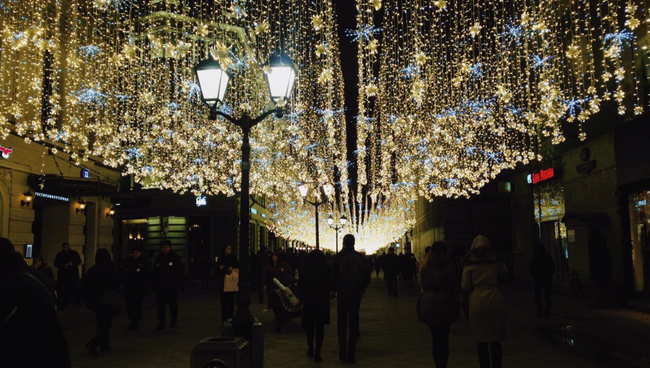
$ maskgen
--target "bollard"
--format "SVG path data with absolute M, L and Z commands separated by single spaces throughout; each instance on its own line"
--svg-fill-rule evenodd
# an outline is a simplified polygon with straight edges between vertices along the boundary
M 239 337 L 210 337 L 204 339 L 194 346 L 191 352 L 190 368 L 219 367 L 219 365 L 209 365 L 212 363 L 216 364 L 219 362 L 229 368 L 250 368 L 251 357 L 250 356 L 250 344 L 246 339 Z
M 252 327 L 251 332 L 250 351 L 251 349 L 251 368 L 263 368 L 264 364 L 264 329 L 262 323 L 256 318 Z M 228 337 L 233 337 L 233 329 L 230 320 L 223 323 L 223 336 Z

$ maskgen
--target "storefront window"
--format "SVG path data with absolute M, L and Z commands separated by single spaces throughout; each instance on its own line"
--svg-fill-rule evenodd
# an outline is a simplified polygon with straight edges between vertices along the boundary
M 555 262 L 556 268 L 556 275 L 555 280 L 561 283 L 568 282 L 569 272 L 569 268 L 568 264 L 569 254 L 567 235 L 567 230 L 565 224 L 561 221 L 565 214 L 565 207 L 563 189 L 560 183 L 542 183 L 534 189 L 534 197 L 535 217 L 539 227 L 539 236 L 541 243 L 549 253 Z
M 650 289 L 650 191 L 641 191 L 630 196 L 630 209 L 631 231 L 633 245 L 632 254 L 635 290 L 642 291 L 646 289 Z
M 554 183 L 550 184 L 545 184 L 541 185 L 534 190 L 535 217 L 539 223 L 540 222 L 555 220 L 561 220 L 565 212 L 565 207 L 563 189 L 561 185 Z

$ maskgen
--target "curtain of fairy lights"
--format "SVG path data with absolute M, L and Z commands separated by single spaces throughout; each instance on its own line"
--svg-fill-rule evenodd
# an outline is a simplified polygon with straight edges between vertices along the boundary
M 372 197 L 388 196 L 395 187 L 411 188 L 408 193 L 430 198 L 437 196 L 457 197 L 477 193 L 482 186 L 504 169 L 538 158 L 534 152 L 539 140 L 548 137 L 556 144 L 565 140 L 561 123 L 578 124 L 581 139 L 586 139 L 582 124 L 600 110 L 602 101 L 613 100 L 622 116 L 642 113 L 645 101 L 639 76 L 645 73 L 647 62 L 647 7 L 641 1 L 490 1 L 358 0 L 358 28 L 348 33 L 359 46 L 359 115 L 357 121 L 359 182 Z

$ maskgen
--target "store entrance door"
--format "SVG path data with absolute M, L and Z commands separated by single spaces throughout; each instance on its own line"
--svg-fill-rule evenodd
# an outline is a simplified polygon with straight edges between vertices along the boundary
M 566 233 L 564 226 L 565 225 L 558 220 L 541 222 L 541 238 L 542 244 L 552 257 L 556 267 L 555 281 L 561 283 L 567 283 L 569 279 L 568 258 L 567 240 L 565 235 Z

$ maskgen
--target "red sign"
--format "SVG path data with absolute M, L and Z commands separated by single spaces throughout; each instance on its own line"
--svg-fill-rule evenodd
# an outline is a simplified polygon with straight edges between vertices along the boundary
M 545 181 L 551 179 L 555 177 L 555 169 L 553 168 L 549 168 L 547 169 L 539 171 L 541 172 L 533 173 L 528 175 L 528 183 L 533 184 L 537 184 L 540 182 Z
M 12 148 L 8 148 L 6 147 L 0 146 L 0 154 L 4 159 L 8 159 L 13 151 Z

